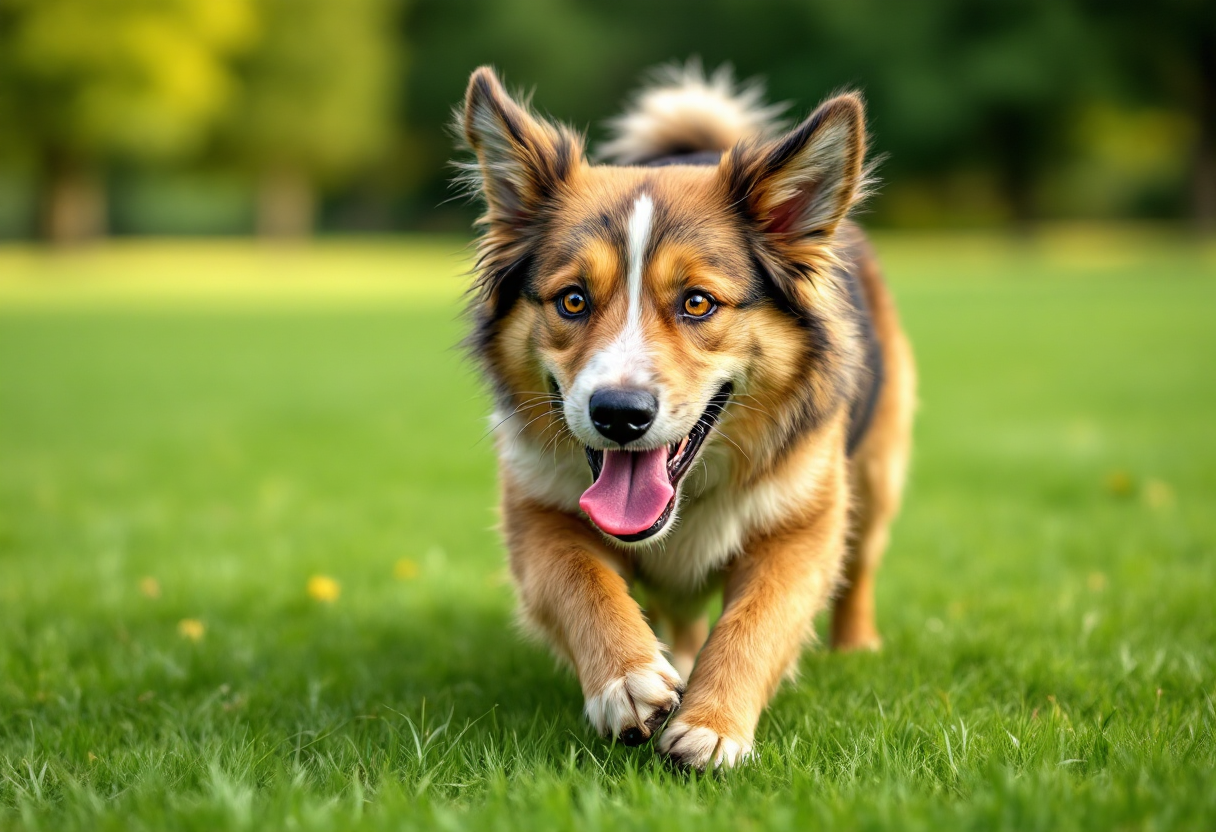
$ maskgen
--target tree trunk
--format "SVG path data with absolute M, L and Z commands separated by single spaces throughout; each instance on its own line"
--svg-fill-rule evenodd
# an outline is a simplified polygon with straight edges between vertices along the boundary
M 1216 36 L 1210 34 L 1201 39 L 1199 53 L 1199 99 L 1198 104 L 1199 132 L 1192 175 L 1192 192 L 1194 219 L 1199 232 L 1207 234 L 1216 234 Z
M 1014 230 L 1022 237 L 1030 236 L 1037 218 L 1035 144 L 1027 118 L 1018 112 L 1006 111 L 998 114 L 991 122 L 998 156 L 997 161 L 1000 186 L 1007 206 L 1010 211 Z
M 106 194 L 101 178 L 86 166 L 60 153 L 50 152 L 45 160 L 43 188 L 41 193 L 38 231 L 41 239 L 56 246 L 69 246 L 88 242 L 103 236 L 107 229 Z
M 1193 201 L 1194 221 L 1201 234 L 1216 234 L 1216 128 L 1205 128 L 1206 135 L 1201 135 L 1194 166 Z
M 314 229 L 316 209 L 316 197 L 312 183 L 299 169 L 283 166 L 266 170 L 261 175 L 258 182 L 256 214 L 256 227 L 259 236 L 275 239 L 300 239 L 311 235 Z

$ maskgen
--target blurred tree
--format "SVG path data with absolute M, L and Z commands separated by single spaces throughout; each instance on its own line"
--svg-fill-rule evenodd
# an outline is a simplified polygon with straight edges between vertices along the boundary
M 1010 216 L 1024 226 L 1038 215 L 1037 185 L 1066 148 L 1074 111 L 1101 72 L 1101 51 L 1076 0 L 1023 0 L 1017 3 L 976 3 L 971 0 L 924 0 L 912 4 L 878 0 L 704 0 L 573 2 L 558 0 L 504 0 L 488 5 L 468 0 L 415 0 L 407 32 L 411 53 L 428 72 L 414 76 L 410 92 L 411 129 L 423 134 L 418 158 L 438 173 L 451 141 L 438 129 L 474 65 L 495 62 L 509 82 L 536 85 L 537 103 L 578 126 L 595 126 L 615 111 L 646 67 L 698 54 L 710 68 L 729 61 L 742 76 L 767 78 L 771 98 L 795 102 L 792 114 L 802 113 L 837 88 L 855 86 L 867 96 L 876 152 L 891 154 L 882 172 L 893 177 L 945 178 L 969 167 L 987 171 Z M 427 197 L 438 202 L 442 195 L 432 184 Z
M 244 87 L 224 129 L 225 148 L 251 170 L 257 185 L 257 228 L 262 235 L 294 238 L 313 231 L 318 186 L 336 178 L 347 177 L 385 152 L 393 135 L 396 83 L 401 64 L 395 30 L 400 0 L 252 0 L 261 23 L 259 44 L 237 65 Z
M 63 243 L 89 238 L 105 231 L 104 165 L 119 157 L 143 160 L 178 158 L 198 149 L 231 98 L 234 87 L 227 60 L 248 43 L 254 24 L 248 0 L 0 0 L 0 144 L 26 157 L 36 167 L 41 183 L 39 232 L 44 238 Z
M 1150 5 L 1133 0 L 1089 0 L 1087 4 L 1092 18 L 1100 28 L 1110 49 L 1112 61 L 1121 73 L 1122 86 L 1135 98 L 1154 105 L 1168 104 L 1187 114 L 1195 126 L 1190 174 L 1192 212 L 1199 229 L 1216 234 L 1216 5 L 1210 0 L 1164 0 Z
M 461 99 L 470 70 L 482 63 L 496 64 L 510 84 L 536 90 L 536 106 L 597 136 L 648 67 L 699 54 L 708 68 L 733 62 L 741 78 L 767 78 L 771 99 L 794 102 L 792 118 L 835 89 L 857 86 L 867 97 L 874 153 L 888 155 L 879 173 L 889 184 L 873 202 L 874 219 L 920 224 L 1018 222 L 1102 206 L 1106 215 L 1181 215 L 1190 185 L 1195 216 L 1216 227 L 1216 17 L 1211 0 L 1019 0 L 1012 2 L 961 0 L 664 0 L 128 0 L 0 0 L 0 166 L 37 168 L 43 182 L 43 232 L 61 237 L 84 234 L 101 224 L 100 176 L 110 167 L 112 188 L 123 188 L 132 169 L 149 180 L 166 174 L 154 161 L 196 166 L 209 153 L 256 187 L 258 228 L 264 234 L 297 235 L 313 227 L 320 192 L 327 194 L 325 223 L 466 227 L 473 209 L 448 200 L 451 107 Z M 1114 153 L 1151 163 L 1089 165 L 1084 176 L 1061 175 Z M 1185 178 L 1180 165 L 1188 142 L 1194 148 Z M 1153 135 L 1157 154 L 1140 153 Z
M 1092 87 L 1099 51 L 1076 4 L 1059 0 L 1022 0 L 1016 3 L 930 0 L 908 3 L 872 0 L 794 2 L 783 0 L 779 23 L 746 52 L 749 66 L 769 62 L 772 91 L 779 97 L 792 97 L 803 105 L 839 86 L 859 86 L 867 98 L 876 152 L 891 154 L 883 166 L 884 178 L 946 179 L 968 168 L 988 170 L 1010 218 L 1023 227 L 1040 215 L 1036 186 L 1065 148 L 1073 112 Z M 746 26 L 747 9 L 727 3 L 736 14 L 725 27 L 733 32 Z
M 670 58 L 672 54 L 661 48 L 647 53 L 642 46 L 652 38 L 661 42 L 671 30 L 660 23 L 642 31 L 628 9 L 603 3 L 553 0 L 411 0 L 404 29 L 410 61 L 419 69 L 407 79 L 405 124 L 411 151 L 406 163 L 415 185 L 409 207 L 413 220 L 422 225 L 466 226 L 472 212 L 452 197 L 448 186 L 455 139 L 449 128 L 454 106 L 462 99 L 472 69 L 489 63 L 501 70 L 510 88 L 526 93 L 536 90 L 536 106 L 581 129 L 611 113 L 647 63 Z M 656 14 L 662 15 L 664 4 L 654 4 Z
M 1102 51 L 1075 4 L 1054 0 L 1026 0 L 1016 3 L 977 3 L 966 0 L 932 0 L 901 9 L 887 27 L 889 46 L 900 59 L 880 61 L 876 79 L 894 145 L 908 144 L 922 171 L 937 173 L 968 163 L 991 168 L 1012 221 L 1023 229 L 1042 216 L 1037 188 L 1067 150 L 1068 138 L 1080 105 L 1089 96 L 1101 70 Z M 904 21 L 913 14 L 920 16 L 912 25 L 920 37 L 908 41 Z

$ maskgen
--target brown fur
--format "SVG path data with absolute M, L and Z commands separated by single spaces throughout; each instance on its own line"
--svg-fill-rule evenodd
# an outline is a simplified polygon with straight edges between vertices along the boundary
M 593 724 L 630 742 L 647 739 L 675 709 L 659 748 L 678 762 L 700 767 L 736 764 L 750 752 L 757 720 L 781 678 L 793 668 L 818 611 L 833 603 L 832 643 L 837 649 L 877 648 L 873 578 L 898 506 L 909 449 L 914 383 L 911 353 L 871 251 L 846 215 L 864 192 L 865 121 L 858 96 L 837 96 L 784 136 L 768 140 L 747 137 L 724 151 L 719 165 L 599 166 L 586 162 L 581 136 L 537 118 L 507 95 L 490 69 L 482 68 L 471 79 L 462 125 L 479 162 L 469 170 L 485 202 L 470 343 L 494 386 L 498 408 L 504 530 L 523 613 L 577 672 Z M 641 372 L 629 361 L 608 361 L 633 321 L 644 342 L 645 377 L 662 393 L 661 425 L 675 437 L 687 432 L 726 378 L 734 385 L 732 397 L 676 498 L 678 518 L 645 543 L 625 545 L 603 533 L 577 508 L 578 494 L 592 482 L 583 447 L 599 441 L 580 423 L 580 381 L 602 371 L 609 380 Z M 866 432 L 849 455 L 850 405 L 867 390 L 866 329 L 871 328 L 882 353 L 882 381 Z M 693 289 L 713 296 L 718 310 L 702 321 L 680 316 L 681 299 Z M 557 301 L 573 285 L 588 296 L 591 312 L 576 322 L 558 314 Z M 646 586 L 652 620 L 667 634 L 674 668 L 629 589 L 634 580 Z M 643 199 L 653 205 L 644 255 L 634 252 L 633 223 Z M 710 634 L 702 609 L 716 586 L 724 592 L 723 614 Z M 631 299 L 628 274 L 640 261 L 641 301 Z M 853 308 L 848 281 L 858 282 L 866 309 Z

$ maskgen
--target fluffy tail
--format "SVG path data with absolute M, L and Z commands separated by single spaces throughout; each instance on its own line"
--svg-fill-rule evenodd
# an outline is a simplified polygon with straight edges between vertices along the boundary
M 731 68 L 725 64 L 706 77 L 698 61 L 692 60 L 683 66 L 670 65 L 659 68 L 654 74 L 654 81 L 637 93 L 630 107 L 609 123 L 611 138 L 599 148 L 599 156 L 607 162 L 623 165 L 643 164 L 666 156 L 709 151 L 725 151 L 741 140 L 767 135 L 778 125 L 778 116 L 787 108 L 784 104 L 770 105 L 763 103 L 763 87 L 755 80 L 741 85 L 734 81 Z

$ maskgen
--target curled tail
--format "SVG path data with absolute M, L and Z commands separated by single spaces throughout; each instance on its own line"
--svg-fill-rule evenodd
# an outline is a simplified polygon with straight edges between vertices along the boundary
M 611 138 L 599 148 L 599 156 L 607 162 L 622 165 L 640 165 L 670 156 L 727 150 L 741 140 L 765 136 L 778 126 L 778 117 L 786 105 L 764 103 L 762 85 L 753 81 L 742 85 L 735 83 L 730 66 L 721 66 L 707 78 L 698 61 L 691 61 L 683 66 L 671 65 L 659 68 L 655 73 L 653 83 L 639 91 L 624 113 L 609 122 Z

